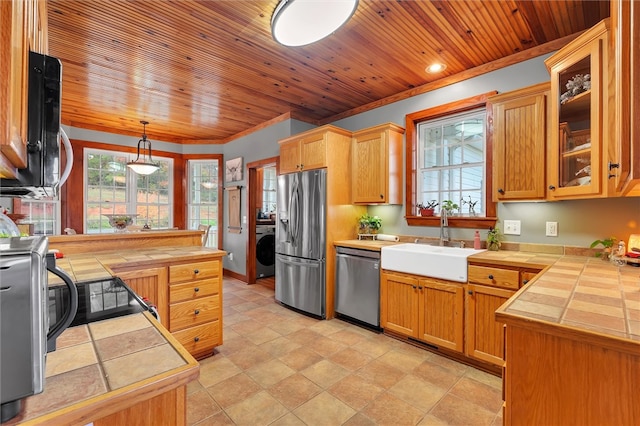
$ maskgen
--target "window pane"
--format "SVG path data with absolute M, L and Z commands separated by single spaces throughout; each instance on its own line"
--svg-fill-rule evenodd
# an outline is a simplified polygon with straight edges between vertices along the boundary
M 217 247 L 217 229 L 219 190 L 218 192 L 219 176 L 219 160 L 188 160 L 188 172 L 189 176 L 188 185 L 189 198 L 187 223 L 189 229 L 197 229 L 200 224 L 211 225 L 206 247 Z
M 418 171 L 418 201 L 424 203 L 430 200 L 436 200 L 442 205 L 442 200 L 450 200 L 459 205 L 462 213 L 469 213 L 469 203 L 475 201 L 474 208 L 476 214 L 484 214 L 485 206 L 481 205 L 480 199 L 483 195 L 485 169 L 484 165 L 485 157 L 484 149 L 485 143 L 485 111 L 483 109 L 421 123 L 417 125 L 419 145 L 418 160 L 420 167 Z M 464 203 L 465 200 L 472 200 Z

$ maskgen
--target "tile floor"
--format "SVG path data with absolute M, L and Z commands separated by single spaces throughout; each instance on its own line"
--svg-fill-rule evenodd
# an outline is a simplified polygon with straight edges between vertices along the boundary
M 282 307 L 274 301 L 274 290 L 262 285 L 252 285 L 230 278 L 224 278 L 224 344 L 216 349 L 215 355 L 201 361 L 200 379 L 188 385 L 187 418 L 188 425 L 376 425 L 501 425 L 501 380 L 497 377 L 380 334 L 375 333 L 341 320 L 318 321 Z

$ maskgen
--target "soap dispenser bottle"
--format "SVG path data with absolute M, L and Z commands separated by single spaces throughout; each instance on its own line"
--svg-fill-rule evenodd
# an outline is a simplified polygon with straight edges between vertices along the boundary
M 475 231 L 474 240 L 474 249 L 476 249 L 476 250 L 481 248 L 481 244 L 480 235 L 478 230 Z

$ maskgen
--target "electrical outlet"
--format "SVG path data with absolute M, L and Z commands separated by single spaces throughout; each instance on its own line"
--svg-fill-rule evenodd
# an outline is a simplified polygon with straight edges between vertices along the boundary
M 520 235 L 521 233 L 521 221 L 519 220 L 504 220 L 504 229 L 503 233 L 505 234 L 512 235 Z
M 556 222 L 546 222 L 546 236 L 558 236 L 558 223 Z
M 234 257 L 232 252 L 229 252 L 227 255 L 229 260 L 232 261 L 233 261 L 233 257 Z

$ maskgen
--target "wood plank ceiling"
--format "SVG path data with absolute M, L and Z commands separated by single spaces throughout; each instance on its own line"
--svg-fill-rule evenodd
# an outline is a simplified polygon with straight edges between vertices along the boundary
M 225 143 L 265 123 L 289 116 L 316 124 L 323 124 L 415 93 L 436 84 L 448 84 L 469 70 L 529 52 L 534 56 L 559 48 L 553 42 L 583 31 L 609 15 L 609 1 L 545 0 L 456 1 L 418 0 L 403 1 L 361 0 L 354 16 L 345 26 L 326 39 L 311 45 L 293 48 L 281 46 L 272 39 L 269 22 L 278 0 L 179 0 L 173 1 L 49 0 L 49 53 L 60 58 L 63 64 L 62 122 L 77 127 L 138 136 L 142 130 L 139 120 L 148 120 L 147 134 L 152 139 L 182 143 Z M 425 67 L 434 62 L 446 63 L 446 71 L 436 75 L 425 73 Z

